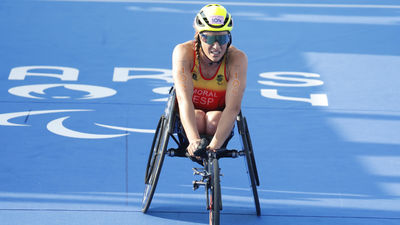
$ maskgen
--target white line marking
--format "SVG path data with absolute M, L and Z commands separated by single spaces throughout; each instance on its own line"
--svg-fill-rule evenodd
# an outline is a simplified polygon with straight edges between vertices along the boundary
M 126 131 L 132 132 L 147 133 L 155 133 L 155 130 L 151 129 L 145 129 L 133 128 L 129 128 L 114 126 L 107 125 L 96 123 L 94 123 L 98 126 L 99 126 L 111 129 Z
M 264 21 L 292 22 L 300 22 L 323 23 L 328 23 L 351 24 L 360 24 L 381 25 L 396 25 L 400 23 L 400 17 L 396 17 L 380 16 L 382 17 L 374 16 L 351 16 L 329 15 L 324 15 L 310 14 L 306 15 L 302 14 L 284 14 L 277 17 L 270 17 L 266 16 L 262 17 L 253 17 L 254 19 Z M 235 15 L 232 13 L 233 17 Z
M 286 7 L 309 8 L 362 8 L 385 9 L 400 9 L 400 5 L 374 5 L 368 4 L 364 5 L 356 4 L 313 4 L 291 3 L 268 3 L 246 2 L 218 2 L 225 6 L 241 6 L 264 7 Z M 179 4 L 204 5 L 210 3 L 206 1 L 174 1 L 164 0 L 166 1 L 158 0 L 149 0 L 145 1 L 141 0 L 45 0 L 43 1 L 64 2 L 97 2 L 120 3 L 138 3 L 161 4 Z

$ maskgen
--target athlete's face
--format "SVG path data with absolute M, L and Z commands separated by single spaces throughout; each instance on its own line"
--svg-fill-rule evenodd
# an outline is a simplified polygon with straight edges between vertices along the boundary
M 227 31 L 219 32 L 214 32 L 206 31 L 201 33 L 200 34 L 201 45 L 202 47 L 204 52 L 208 58 L 214 62 L 218 62 L 224 55 L 226 51 L 229 41 L 229 35 Z

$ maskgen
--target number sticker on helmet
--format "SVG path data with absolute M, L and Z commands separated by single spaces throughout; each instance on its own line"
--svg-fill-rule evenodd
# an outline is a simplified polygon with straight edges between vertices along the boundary
M 222 25 L 224 24 L 224 17 L 219 15 L 213 15 L 215 16 L 211 16 L 211 24 L 215 24 Z

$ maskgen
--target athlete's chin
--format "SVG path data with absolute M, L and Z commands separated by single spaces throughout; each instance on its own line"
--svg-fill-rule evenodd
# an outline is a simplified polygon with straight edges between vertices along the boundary
M 210 55 L 210 59 L 215 63 L 220 61 L 222 57 L 222 55 Z

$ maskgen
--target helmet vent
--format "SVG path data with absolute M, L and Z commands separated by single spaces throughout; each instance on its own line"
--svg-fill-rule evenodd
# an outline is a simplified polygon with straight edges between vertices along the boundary
M 198 16 L 197 18 L 196 16 L 196 24 L 201 27 L 204 27 L 205 26 L 201 21 Z

